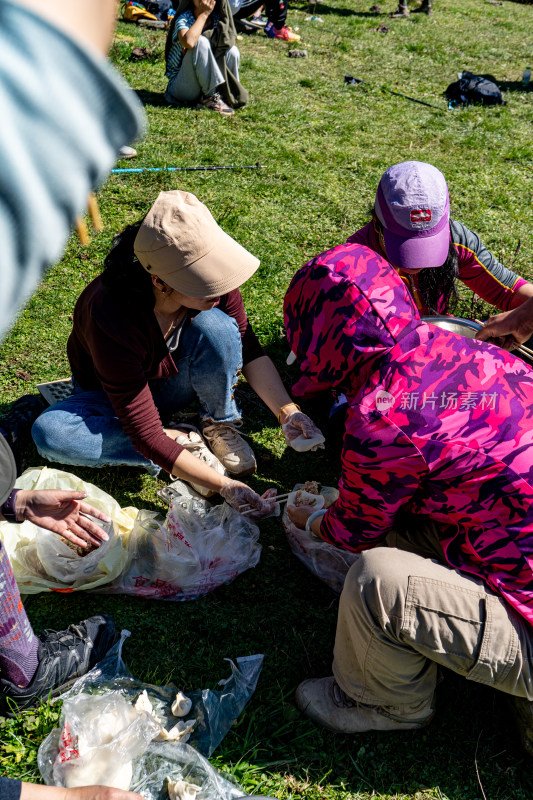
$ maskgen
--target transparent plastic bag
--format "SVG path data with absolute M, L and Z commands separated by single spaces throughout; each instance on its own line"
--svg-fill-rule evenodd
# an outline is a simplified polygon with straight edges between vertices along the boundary
M 178 601 L 191 600 L 205 595 L 219 586 L 229 583 L 242 572 L 258 563 L 260 556 L 259 529 L 252 521 L 239 514 L 225 504 L 212 508 L 201 515 L 191 508 L 192 500 L 184 503 L 182 498 L 172 502 L 166 520 L 155 513 L 143 510 L 139 512 L 134 528 L 128 539 L 128 562 L 121 576 L 111 584 L 101 588 L 104 593 L 119 593 Z
M 286 506 L 282 518 L 282 524 L 288 539 L 289 545 L 292 551 L 301 562 L 317 577 L 325 583 L 337 594 L 341 593 L 348 570 L 359 557 L 359 553 L 353 553 L 334 546 L 317 537 L 311 532 L 299 529 L 289 518 Z M 322 486 L 319 493 L 326 498 L 325 507 L 329 507 L 336 498 L 337 490 L 331 487 Z M 303 488 L 304 484 L 296 484 L 293 491 Z
M 130 788 L 133 772 L 133 761 L 144 752 L 160 726 L 148 713 L 137 711 L 132 704 L 117 691 L 98 695 L 81 693 L 64 701 L 60 722 L 60 728 L 53 731 L 39 748 L 38 759 L 39 768 L 46 783 L 57 787 L 72 788 L 89 785 L 104 785 L 126 790 Z
M 153 742 L 135 763 L 131 790 L 139 793 L 147 800 L 161 800 L 168 797 L 167 789 L 167 777 L 174 781 L 183 780 L 201 787 L 198 796 L 199 800 L 235 800 L 246 796 L 242 789 L 217 772 L 199 752 L 190 745 Z
M 208 758 L 221 742 L 243 710 L 256 688 L 264 658 L 262 654 L 236 658 L 236 663 L 229 659 L 231 674 L 228 678 L 220 681 L 221 689 L 198 689 L 189 691 L 184 687 L 180 687 L 192 702 L 192 709 L 182 718 L 185 722 L 194 719 L 196 723 L 189 742 Z M 128 631 L 123 631 L 120 640 L 94 668 L 76 681 L 71 688 L 56 700 L 66 700 L 77 696 L 81 693 L 95 695 L 117 692 L 130 703 L 134 703 L 142 692 L 146 691 L 155 716 L 160 726 L 168 730 L 178 721 L 170 709 L 179 688 L 174 685 L 158 686 L 142 682 L 132 676 L 122 657 L 122 648 L 125 640 L 130 635 Z

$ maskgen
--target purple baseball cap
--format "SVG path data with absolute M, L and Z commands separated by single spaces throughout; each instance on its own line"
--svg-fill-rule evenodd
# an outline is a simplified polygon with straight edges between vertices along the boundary
M 375 203 L 375 212 L 382 225 L 387 257 L 393 265 L 399 268 L 416 269 L 438 267 L 445 263 L 448 253 L 450 240 L 449 211 L 449 194 L 445 178 L 439 170 L 430 164 L 417 161 L 406 161 L 392 166 L 383 174 L 378 187 Z

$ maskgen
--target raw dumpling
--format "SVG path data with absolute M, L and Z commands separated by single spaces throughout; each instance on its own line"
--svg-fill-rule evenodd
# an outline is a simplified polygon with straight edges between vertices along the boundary
M 196 795 L 201 789 L 201 787 L 191 783 L 181 780 L 173 782 L 167 776 L 167 789 L 170 800 L 195 800 Z
M 134 705 L 135 710 L 139 712 L 143 712 L 144 711 L 153 716 L 154 716 L 154 710 L 146 690 L 144 690 L 139 696 L 136 701 Z
M 325 501 L 323 495 L 312 494 L 302 489 L 297 490 L 297 491 L 290 493 L 287 502 L 288 505 L 301 506 L 309 506 L 316 510 L 323 508 Z
M 192 701 L 180 691 L 176 695 L 175 701 L 173 703 L 171 707 L 172 714 L 177 717 L 183 717 L 187 715 L 190 711 L 192 707 Z
M 182 721 L 179 722 L 168 731 L 163 728 L 154 739 L 154 741 L 170 741 L 187 742 L 197 721 L 198 720 L 190 720 L 186 722 Z

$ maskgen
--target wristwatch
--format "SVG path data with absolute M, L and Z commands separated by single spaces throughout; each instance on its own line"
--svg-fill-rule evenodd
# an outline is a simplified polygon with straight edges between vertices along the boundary
M 2 505 L 0 509 L 3 516 L 5 520 L 11 523 L 18 523 L 16 516 L 15 504 L 15 500 L 17 493 L 21 490 L 17 489 L 13 489 L 7 499 Z

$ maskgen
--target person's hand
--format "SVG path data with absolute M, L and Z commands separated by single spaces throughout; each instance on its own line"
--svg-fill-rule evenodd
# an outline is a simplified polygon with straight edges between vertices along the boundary
M 305 527 L 307 520 L 311 514 L 315 512 L 317 509 L 310 506 L 301 506 L 287 505 L 287 513 L 292 523 L 301 530 L 305 530 Z
M 26 520 L 41 527 L 56 533 L 76 545 L 86 548 L 88 544 L 98 546 L 109 538 L 108 534 L 92 520 L 84 515 L 88 514 L 106 523 L 111 521 L 108 515 L 86 503 L 82 502 L 87 495 L 85 492 L 56 490 L 18 490 L 15 500 L 15 509 L 17 520 L 21 521 Z
M 216 0 L 200 0 L 199 5 L 199 13 L 204 14 L 208 16 L 212 13 L 214 9 L 216 4 Z
M 221 488 L 219 493 L 228 504 L 233 508 L 238 511 L 240 506 L 247 504 L 255 510 L 245 515 L 251 518 L 256 519 L 272 515 L 279 510 L 279 506 L 273 498 L 276 496 L 276 489 L 272 488 L 265 491 L 261 496 L 255 492 L 247 485 L 238 481 L 230 480 Z
M 73 789 L 68 789 L 64 800 L 145 800 L 140 794 L 110 787 L 100 786 L 89 786 L 87 787 L 81 787 Z
M 294 411 L 287 415 L 281 426 L 287 443 L 296 450 L 301 452 L 323 448 L 325 439 L 319 428 L 314 423 L 307 415 L 300 411 Z
M 20 800 L 144 800 L 143 796 L 135 792 L 131 792 L 104 786 L 91 786 L 68 789 L 58 787 L 46 786 L 22 782 Z
M 533 333 L 533 297 L 511 311 L 492 316 L 476 334 L 476 339 L 493 343 L 509 351 L 527 341 Z

